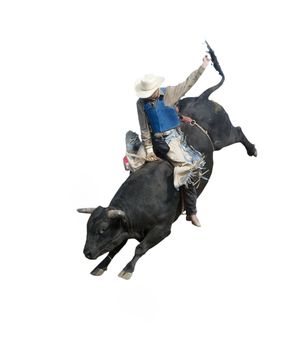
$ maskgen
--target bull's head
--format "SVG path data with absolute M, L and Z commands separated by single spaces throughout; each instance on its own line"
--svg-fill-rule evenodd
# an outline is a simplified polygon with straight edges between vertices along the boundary
M 95 259 L 104 254 L 112 250 L 119 245 L 125 240 L 127 235 L 126 230 L 126 214 L 121 210 L 113 208 L 104 208 L 99 206 L 97 209 L 91 208 L 78 209 L 79 212 L 86 213 L 92 213 L 87 224 L 87 237 L 84 252 L 85 256 L 89 259 Z

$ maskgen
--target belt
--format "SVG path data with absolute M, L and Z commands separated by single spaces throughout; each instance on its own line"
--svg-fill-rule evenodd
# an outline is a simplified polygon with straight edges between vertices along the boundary
M 165 137 L 166 136 L 170 135 L 172 131 L 177 130 L 175 131 L 179 131 L 181 129 L 178 127 L 162 132 L 154 133 L 154 137 L 157 138 Z

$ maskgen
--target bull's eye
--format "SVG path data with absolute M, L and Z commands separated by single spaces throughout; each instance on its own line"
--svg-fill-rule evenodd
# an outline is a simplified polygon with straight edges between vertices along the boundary
M 104 234 L 107 229 L 107 227 L 101 227 L 99 230 L 99 234 Z
M 99 225 L 97 225 L 96 230 L 97 234 L 104 234 L 106 230 L 107 230 L 109 225 L 108 224 L 108 223 L 103 222 Z

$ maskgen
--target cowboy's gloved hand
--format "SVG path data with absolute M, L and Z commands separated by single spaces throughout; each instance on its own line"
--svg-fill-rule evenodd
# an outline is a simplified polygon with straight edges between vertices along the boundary
M 203 59 L 202 67 L 205 68 L 206 68 L 209 63 L 211 60 L 209 56 L 207 55 L 205 55 Z
M 145 160 L 148 161 L 155 161 L 160 159 L 155 155 L 155 154 L 152 147 L 148 147 L 147 145 L 146 150 L 146 156 Z
M 160 159 L 153 153 L 146 156 L 146 161 L 155 161 Z

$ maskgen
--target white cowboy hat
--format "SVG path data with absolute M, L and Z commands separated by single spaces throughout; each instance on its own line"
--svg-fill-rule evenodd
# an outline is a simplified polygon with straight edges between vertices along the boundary
M 143 98 L 147 98 L 151 96 L 160 86 L 164 79 L 163 77 L 155 76 L 153 74 L 149 74 L 147 75 L 146 75 L 135 83 L 135 90 L 138 97 Z

